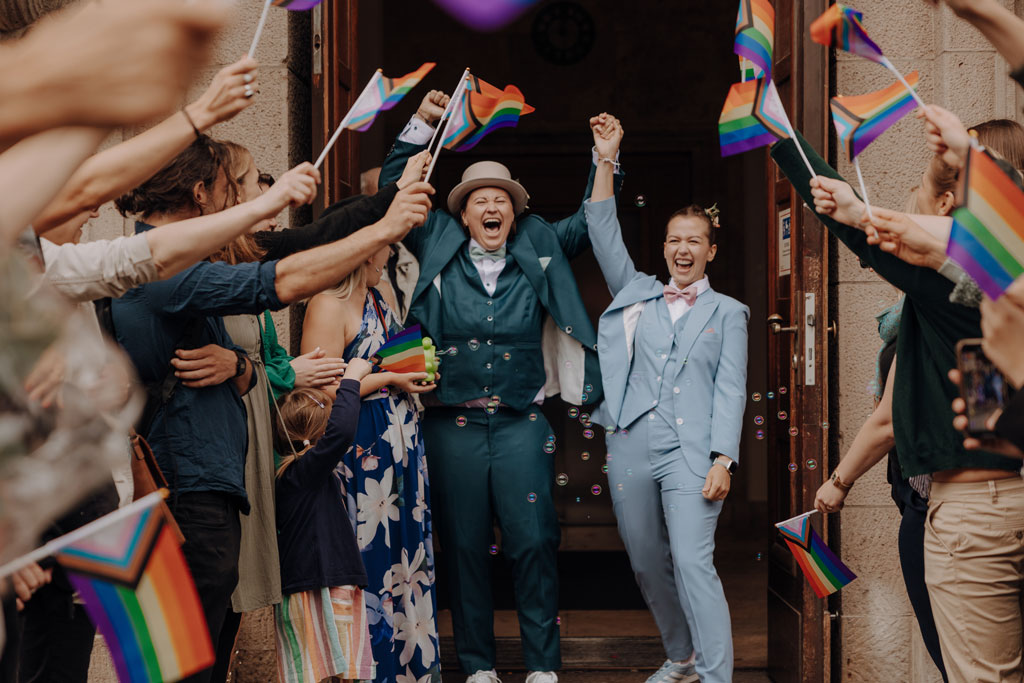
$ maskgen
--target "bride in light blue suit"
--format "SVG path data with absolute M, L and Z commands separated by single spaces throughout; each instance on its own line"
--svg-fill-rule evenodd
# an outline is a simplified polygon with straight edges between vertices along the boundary
M 604 114 L 591 120 L 600 161 L 591 198 L 585 207 L 593 249 L 614 300 L 599 320 L 598 349 L 606 398 L 591 418 L 606 428 L 609 484 L 618 525 L 640 588 L 660 630 L 669 660 L 647 681 L 725 683 L 732 681 L 733 655 L 730 616 L 722 586 L 713 563 L 714 537 L 717 520 L 739 460 L 739 445 L 746 390 L 748 307 L 711 289 L 704 269 L 716 254 L 717 215 L 693 205 L 677 212 L 667 222 L 664 253 L 670 277 L 669 285 L 636 270 L 623 242 L 613 194 L 613 172 L 623 131 L 617 119 Z

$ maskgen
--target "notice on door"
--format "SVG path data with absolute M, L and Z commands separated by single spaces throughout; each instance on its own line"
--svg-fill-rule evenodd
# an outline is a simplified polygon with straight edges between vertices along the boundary
M 791 274 L 791 209 L 787 209 L 778 212 L 778 276 L 780 277 Z

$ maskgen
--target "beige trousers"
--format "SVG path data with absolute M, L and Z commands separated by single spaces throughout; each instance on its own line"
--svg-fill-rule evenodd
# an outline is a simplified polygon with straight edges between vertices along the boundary
M 933 483 L 926 521 L 925 542 L 925 577 L 936 623 L 945 667 L 950 681 L 995 683 L 1007 681 L 1024 682 L 1022 663 L 1022 578 L 1024 574 L 1024 480 L 1013 478 L 975 483 Z

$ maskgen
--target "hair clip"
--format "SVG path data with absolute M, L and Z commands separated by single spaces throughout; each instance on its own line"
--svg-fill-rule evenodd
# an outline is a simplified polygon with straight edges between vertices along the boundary
M 302 442 L 303 445 L 307 447 L 310 446 L 310 440 L 308 439 L 304 439 Z
M 313 397 L 310 397 L 313 402 L 320 408 L 325 410 L 325 404 Z
M 714 205 L 709 208 L 704 209 L 704 213 L 708 218 L 714 228 L 720 228 L 719 215 L 720 217 L 720 210 L 717 206 L 717 201 Z

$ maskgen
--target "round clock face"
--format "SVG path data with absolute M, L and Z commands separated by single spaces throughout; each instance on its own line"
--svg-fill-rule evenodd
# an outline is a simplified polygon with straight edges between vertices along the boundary
M 575 2 L 563 1 L 550 4 L 538 13 L 532 26 L 532 38 L 536 50 L 546 60 L 557 65 L 570 65 L 582 61 L 592 49 L 595 39 L 595 25 L 592 17 L 581 5 Z

